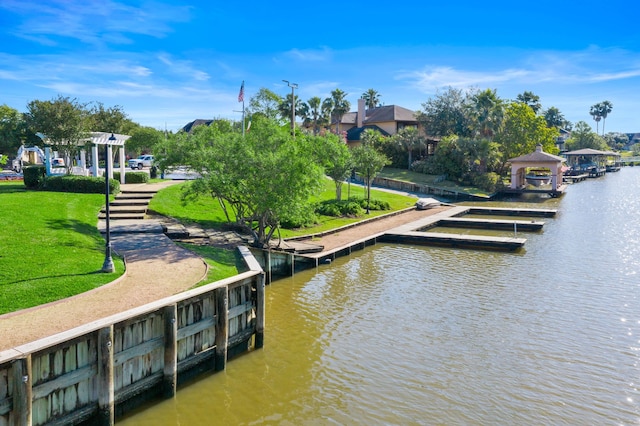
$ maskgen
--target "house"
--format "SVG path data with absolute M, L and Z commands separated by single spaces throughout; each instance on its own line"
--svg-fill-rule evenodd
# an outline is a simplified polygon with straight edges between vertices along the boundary
M 195 127 L 202 125 L 204 125 L 208 126 L 215 120 L 211 119 L 196 119 L 196 120 L 189 122 L 180 130 L 185 132 L 186 133 L 191 133 Z
M 414 111 L 395 105 L 381 106 L 369 109 L 365 109 L 365 99 L 358 99 L 358 111 L 344 114 L 340 122 L 339 127 L 337 122 L 332 123 L 331 130 L 334 131 L 346 132 L 346 139 L 348 143 L 356 145 L 359 143 L 360 137 L 363 131 L 367 129 L 374 129 L 386 136 L 394 135 L 403 128 L 408 127 L 418 127 L 418 122 Z

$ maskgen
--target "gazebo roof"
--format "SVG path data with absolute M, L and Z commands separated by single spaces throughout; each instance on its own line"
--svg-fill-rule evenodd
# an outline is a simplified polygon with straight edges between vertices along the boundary
M 109 132 L 91 132 L 90 137 L 85 139 L 80 142 L 80 145 L 87 142 L 98 145 L 124 146 L 126 140 L 128 140 L 131 136 L 127 135 L 117 134 Z M 51 145 L 50 139 L 45 135 L 41 133 L 35 133 L 46 145 Z M 116 140 L 109 140 L 113 136 Z
M 604 156 L 619 155 L 619 154 L 611 152 L 612 151 L 602 151 L 590 148 L 584 148 L 586 149 L 582 149 L 573 151 L 565 152 L 564 155 L 567 156 L 580 156 L 584 155 L 597 156 Z
M 557 163 L 565 161 L 565 159 L 561 157 L 544 152 L 541 145 L 537 145 L 535 152 L 507 160 L 512 163 Z

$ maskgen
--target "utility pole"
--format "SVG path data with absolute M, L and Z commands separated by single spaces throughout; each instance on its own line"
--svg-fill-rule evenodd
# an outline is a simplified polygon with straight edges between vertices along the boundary
M 281 80 L 286 83 L 290 88 L 291 86 L 292 93 L 292 97 L 291 104 L 292 102 L 291 111 L 291 129 L 294 140 L 295 138 L 295 98 L 294 91 L 297 87 L 298 89 L 298 84 L 294 83 L 290 83 L 290 82 L 286 80 Z

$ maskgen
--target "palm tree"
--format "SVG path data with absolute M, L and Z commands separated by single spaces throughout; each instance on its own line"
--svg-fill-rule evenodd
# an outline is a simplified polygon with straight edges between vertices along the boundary
M 344 114 L 348 112 L 350 108 L 350 102 L 346 100 L 347 93 L 338 88 L 331 92 L 331 97 L 326 99 L 323 104 L 323 109 L 325 105 L 325 102 L 328 108 L 331 104 L 331 109 L 330 116 L 332 120 L 335 119 L 337 123 L 336 131 L 339 135 L 340 131 L 340 123 Z
M 603 122 L 603 137 L 605 133 L 605 122 L 608 115 L 612 110 L 613 105 L 610 101 L 606 100 L 600 103 L 600 114 L 602 118 Z
M 361 94 L 363 100 L 365 100 L 365 104 L 368 109 L 372 109 L 375 108 L 380 105 L 380 95 L 375 89 L 371 88 Z
M 415 127 L 405 127 L 399 131 L 396 135 L 392 136 L 392 139 L 398 143 L 401 147 L 407 150 L 408 156 L 408 169 L 412 168 L 411 167 L 412 161 L 412 153 L 415 148 L 419 149 L 426 145 L 426 142 L 424 137 L 420 135 L 418 129 Z
M 504 103 L 497 95 L 496 90 L 487 89 L 475 94 L 471 97 L 470 114 L 475 125 L 475 131 L 478 136 L 485 138 L 491 138 L 501 127 L 504 115 Z
M 305 127 L 313 123 L 314 134 L 318 134 L 319 130 L 318 124 L 322 117 L 322 113 L 321 108 L 322 102 L 321 98 L 316 96 L 311 98 L 306 102 L 305 107 L 303 113 L 304 113 Z
M 539 96 L 535 95 L 534 92 L 526 91 L 521 94 L 517 95 L 516 100 L 529 106 L 533 109 L 534 113 L 538 113 L 542 106 L 539 101 L 540 100 Z
M 566 120 L 565 118 L 558 108 L 554 107 L 549 107 L 544 113 L 544 118 L 547 124 L 547 127 L 563 128 L 566 124 Z
M 592 105 L 590 109 L 590 114 L 596 122 L 597 125 L 597 129 L 596 134 L 600 133 L 599 132 L 599 122 L 602 118 L 601 112 L 602 110 L 601 102 L 596 104 Z

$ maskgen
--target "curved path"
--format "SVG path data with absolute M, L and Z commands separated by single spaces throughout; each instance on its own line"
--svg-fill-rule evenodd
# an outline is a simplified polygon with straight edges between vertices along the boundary
M 111 236 L 113 250 L 124 256 L 127 263 L 127 270 L 125 275 L 113 282 L 85 293 L 48 304 L 0 316 L 0 351 L 4 350 L 61 332 L 77 326 L 170 296 L 193 287 L 206 275 L 207 267 L 203 260 L 191 252 L 176 245 L 162 233 L 162 229 L 158 224 L 157 231 L 149 231 L 149 220 L 128 221 L 126 225 L 131 228 L 132 233 L 120 232 Z M 155 188 L 160 189 L 175 182 L 168 181 L 157 184 L 145 184 L 145 189 Z M 147 228 L 145 233 L 136 232 L 136 227 L 143 227 Z M 125 185 L 130 189 L 135 185 Z M 112 223 L 112 228 L 119 225 Z

